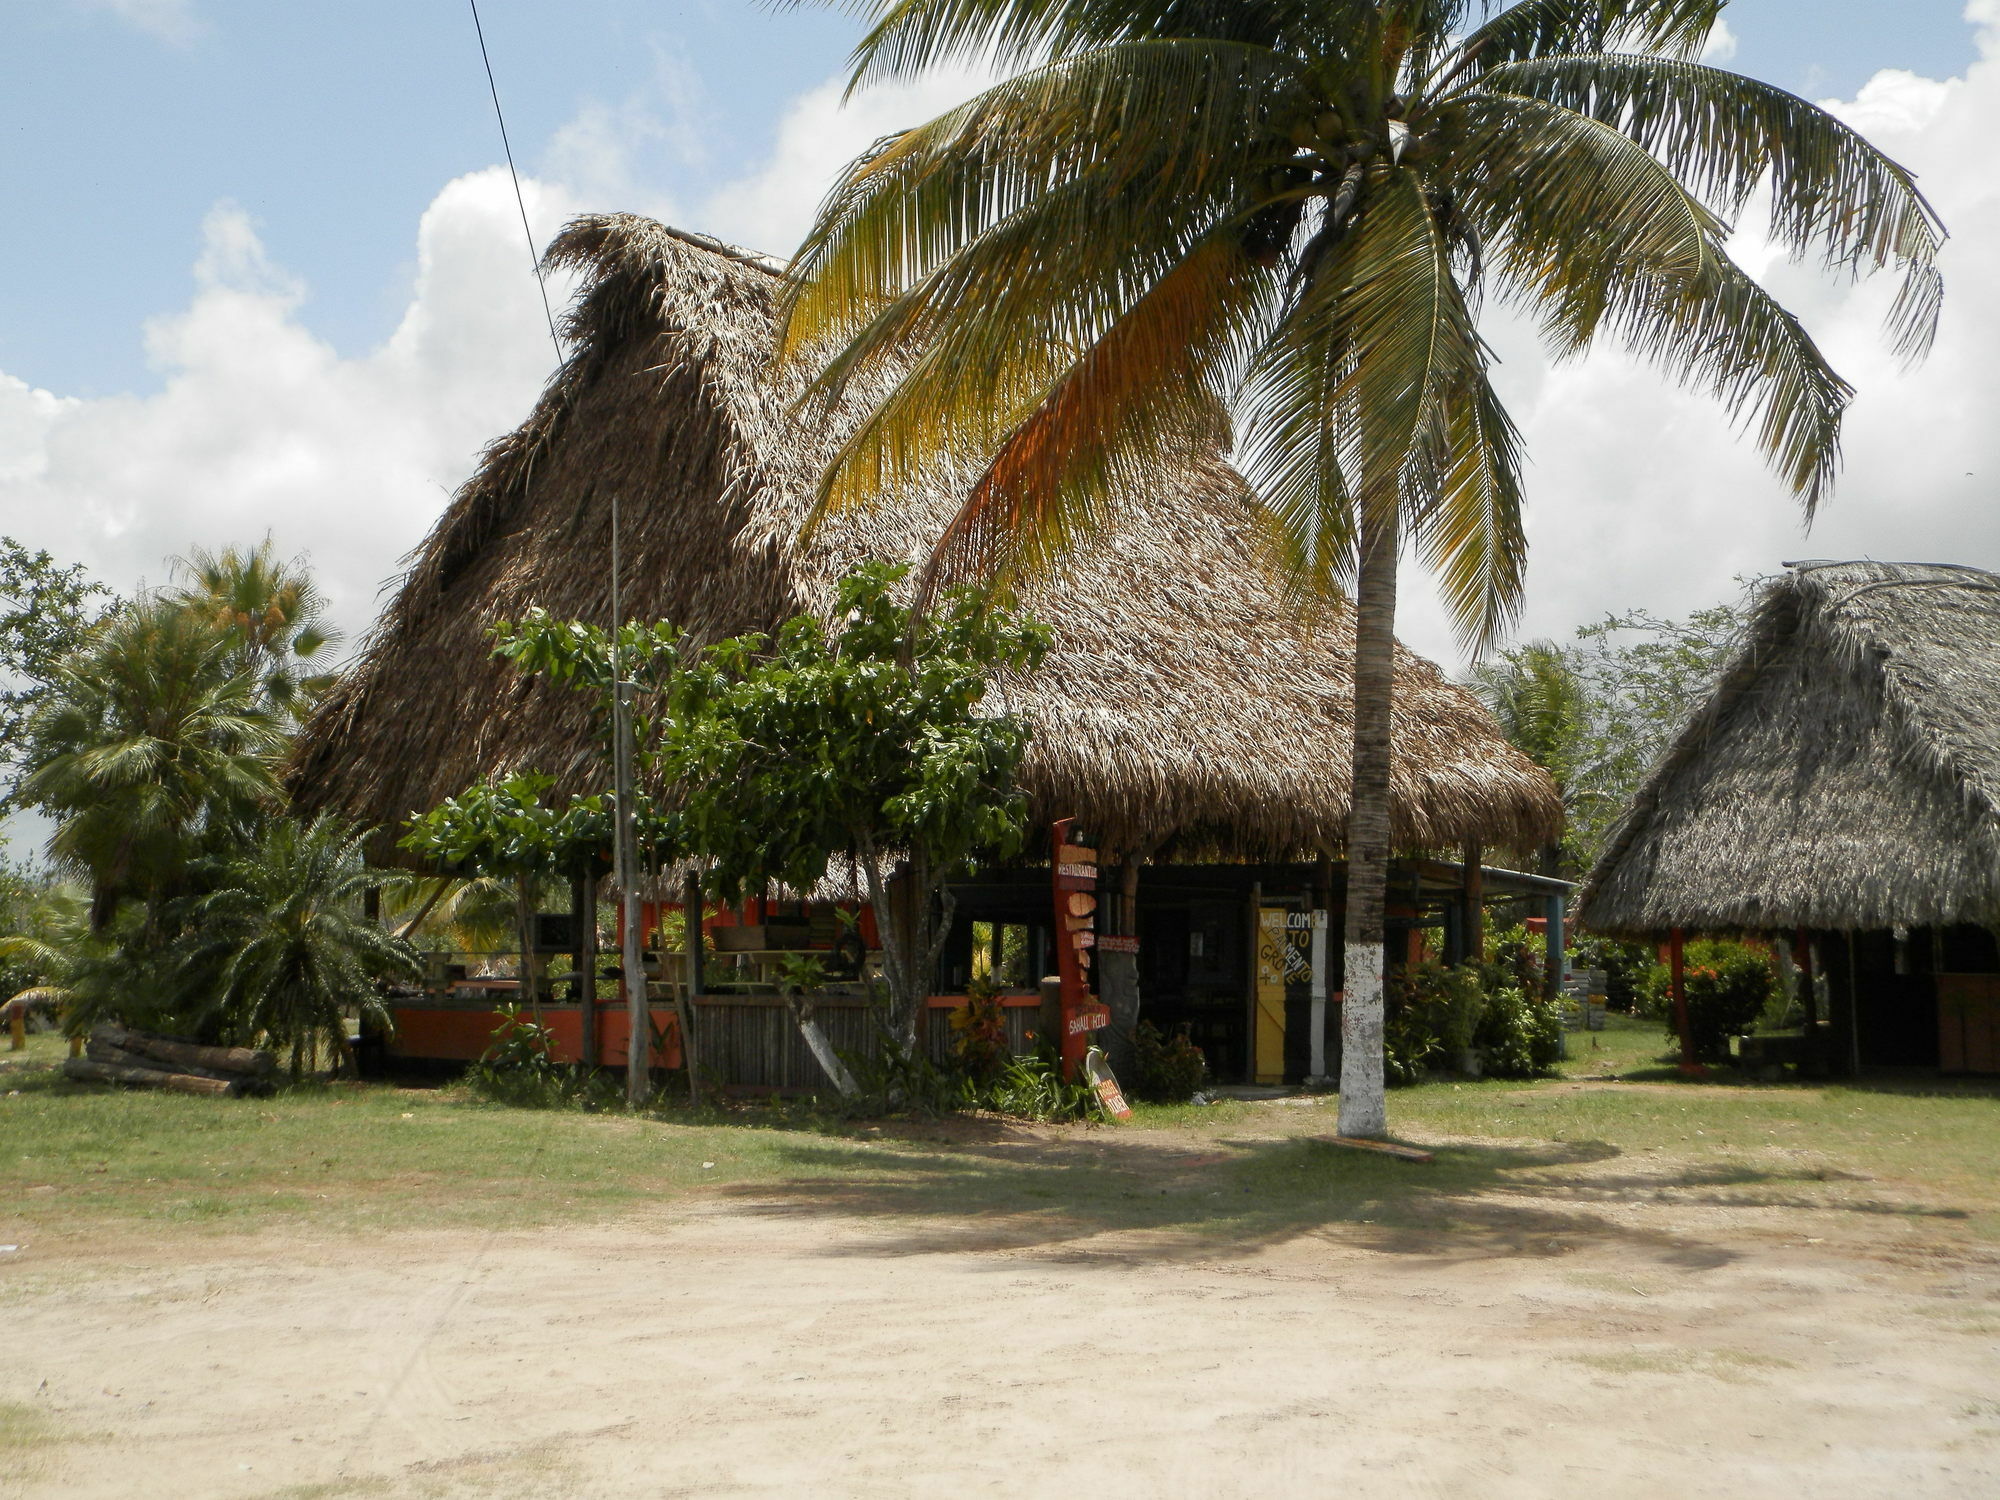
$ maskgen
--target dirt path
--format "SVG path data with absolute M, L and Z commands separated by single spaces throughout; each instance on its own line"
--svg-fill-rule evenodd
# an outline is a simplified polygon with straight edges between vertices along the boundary
M 1974 1496 L 2000 1492 L 2000 1264 L 1966 1246 L 1927 1245 L 1899 1222 L 1868 1243 L 1814 1244 L 1790 1224 L 1673 1205 L 1618 1207 L 1620 1234 L 1441 1255 L 1412 1244 L 1318 1231 L 1237 1256 L 1225 1242 L 1121 1232 L 1070 1240 L 977 1229 L 944 1249 L 887 1222 L 749 1200 L 532 1235 L 411 1234 L 366 1240 L 156 1239 L 12 1261 L 0 1310 L 0 1412 L 13 1411 L 15 1446 L 0 1446 L 0 1492 L 28 1497 L 475 1496 L 1417 1496 L 1543 1497 L 1578 1487 L 1597 1500 L 1653 1495 Z

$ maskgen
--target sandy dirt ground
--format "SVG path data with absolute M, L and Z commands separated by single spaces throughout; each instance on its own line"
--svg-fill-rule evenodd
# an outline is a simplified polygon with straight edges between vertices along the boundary
M 1896 1221 L 1829 1240 L 1798 1215 L 1637 1201 L 1603 1205 L 1589 1220 L 1515 1200 L 1504 1228 L 1448 1239 L 1353 1223 L 1243 1248 L 1211 1238 L 1119 1232 L 1072 1237 L 1014 1218 L 944 1224 L 864 1218 L 766 1195 L 720 1197 L 611 1223 L 502 1234 L 409 1232 L 368 1238 L 132 1238 L 56 1246 L 0 1270 L 0 1401 L 31 1407 L 62 1438 L 22 1449 L 0 1489 L 23 1497 L 506 1496 L 1551 1496 L 2000 1496 L 2000 1257 Z

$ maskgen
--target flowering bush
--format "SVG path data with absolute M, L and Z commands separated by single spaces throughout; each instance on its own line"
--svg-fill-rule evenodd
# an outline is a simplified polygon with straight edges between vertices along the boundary
M 1776 972 L 1768 950 L 1735 941 L 1704 941 L 1685 944 L 1682 952 L 1691 1049 L 1698 1062 L 1721 1063 L 1729 1061 L 1731 1037 L 1750 1033 L 1776 988 Z M 1642 988 L 1647 1012 L 1660 1020 L 1670 1039 L 1679 1037 L 1670 992 L 1670 969 L 1661 963 L 1647 973 Z

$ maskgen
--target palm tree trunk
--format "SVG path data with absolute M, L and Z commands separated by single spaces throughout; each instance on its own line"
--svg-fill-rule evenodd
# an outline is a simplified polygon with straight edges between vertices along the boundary
M 1356 632 L 1351 806 L 1347 834 L 1348 873 L 1345 918 L 1345 999 L 1342 1009 L 1342 1047 L 1338 1124 L 1342 1136 L 1379 1137 L 1387 1133 L 1384 1067 L 1384 912 L 1390 836 L 1391 732 L 1394 676 L 1394 624 L 1399 536 L 1394 512 L 1382 519 L 1364 516 L 1355 602 Z

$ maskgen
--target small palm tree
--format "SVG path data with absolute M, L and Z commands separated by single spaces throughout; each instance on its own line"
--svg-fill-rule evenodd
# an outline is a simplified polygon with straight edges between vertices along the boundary
M 1493 714 L 1506 738 L 1548 772 L 1562 798 L 1569 830 L 1576 831 L 1579 801 L 1596 795 L 1591 787 L 1592 727 L 1588 689 L 1563 648 L 1550 641 L 1534 641 L 1510 649 L 1473 669 L 1469 683 Z M 1545 874 L 1559 876 L 1565 848 L 1557 843 L 1541 851 Z
M 1810 515 L 1831 482 L 1847 388 L 1797 322 L 1725 253 L 1730 219 L 1763 191 L 1779 242 L 1848 271 L 1892 266 L 1907 273 L 1892 325 L 1901 349 L 1925 347 L 1938 311 L 1940 226 L 1905 171 L 1811 102 L 1695 60 L 1724 0 L 875 0 L 856 84 L 972 61 L 1020 69 L 1019 75 L 934 121 L 884 140 L 846 171 L 794 261 L 782 352 L 814 368 L 820 397 L 865 394 L 872 407 L 824 478 L 823 510 L 896 494 L 943 470 L 976 477 L 930 558 L 932 579 L 1031 568 L 1149 494 L 1151 475 L 1233 446 L 1264 506 L 1286 573 L 1308 598 L 1352 589 L 1356 635 L 1341 1130 L 1382 1133 L 1383 912 L 1390 820 L 1393 626 L 1399 552 L 1408 544 L 1431 566 L 1468 645 L 1485 648 L 1517 614 L 1525 559 L 1517 434 L 1492 388 L 1477 320 L 1482 287 L 1536 319 L 1556 355 L 1574 355 L 1608 332 L 1743 415 Z
M 204 835 L 241 823 L 282 800 L 272 770 L 283 743 L 278 727 L 259 704 L 255 676 L 239 663 L 229 638 L 169 598 L 140 599 L 111 618 L 86 650 L 58 668 L 48 696 L 31 722 L 21 801 L 56 821 L 48 852 L 59 866 L 89 879 L 92 931 L 105 930 L 122 898 L 143 898 L 153 920 L 179 891 Z
M 392 878 L 388 872 L 368 867 L 362 851 L 366 833 L 327 816 L 306 824 L 285 816 L 265 821 L 253 845 L 221 865 L 216 888 L 186 904 L 179 968 L 189 1012 L 236 1038 L 290 1049 L 292 1075 L 300 1076 L 306 1051 L 324 1041 L 336 1057 L 345 1049 L 347 1011 L 356 1010 L 387 1023 L 376 989 L 380 980 L 417 973 L 416 951 L 363 913 L 364 895 Z
M 174 564 L 183 584 L 175 597 L 183 605 L 232 638 L 240 665 L 252 672 L 267 703 L 277 710 L 301 719 L 334 682 L 332 673 L 311 669 L 326 662 L 342 637 L 326 619 L 327 600 L 301 559 L 279 559 L 270 536 L 248 552 L 230 546 L 217 553 L 198 548 Z

